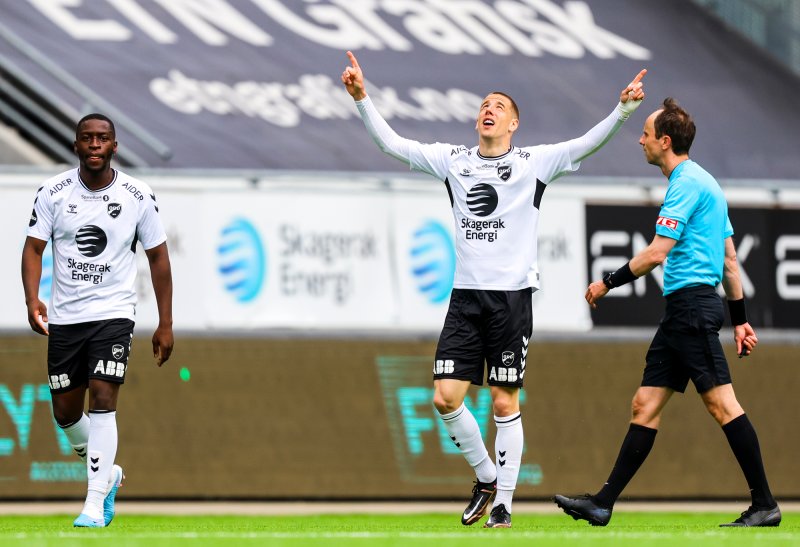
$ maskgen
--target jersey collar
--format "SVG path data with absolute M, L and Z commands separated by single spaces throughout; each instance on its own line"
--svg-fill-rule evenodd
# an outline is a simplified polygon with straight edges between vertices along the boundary
M 501 155 L 497 156 L 484 156 L 480 154 L 479 147 L 476 152 L 477 156 L 481 159 L 486 160 L 496 160 L 501 159 L 509 155 L 513 152 L 514 148 L 513 144 L 507 152 Z
M 103 192 L 107 190 L 112 186 L 113 186 L 116 181 L 117 177 L 117 170 L 112 168 L 113 176 L 110 182 L 106 186 L 99 189 L 95 190 L 90 189 L 84 182 L 81 177 L 80 172 L 80 168 L 77 169 L 79 181 L 83 187 L 86 191 L 96 193 Z

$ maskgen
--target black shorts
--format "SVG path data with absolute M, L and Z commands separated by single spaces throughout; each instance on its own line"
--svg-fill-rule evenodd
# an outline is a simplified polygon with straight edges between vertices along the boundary
M 487 383 L 492 386 L 522 387 L 525 372 L 529 340 L 532 332 L 532 292 L 530 288 L 513 291 L 501 291 L 462 289 L 454 289 L 451 295 L 449 307 L 437 347 L 434 366 L 434 380 L 445 379 L 467 380 L 476 385 L 482 385 L 486 366 Z
M 114 383 L 124 384 L 134 327 L 134 322 L 128 319 L 112 319 L 65 325 L 49 324 L 48 351 L 48 376 L 51 393 L 62 393 L 78 387 L 87 385 L 89 379 L 94 378 Z
M 723 301 L 712 287 L 705 285 L 681 289 L 667 296 L 665 314 L 654 337 L 647 354 L 642 386 L 667 387 L 683 394 L 690 378 L 698 393 L 703 393 L 714 387 L 731 383 L 729 368 L 718 334 L 724 320 Z

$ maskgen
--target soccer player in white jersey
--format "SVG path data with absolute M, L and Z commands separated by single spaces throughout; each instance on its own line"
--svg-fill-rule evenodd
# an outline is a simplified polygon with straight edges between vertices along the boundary
M 510 528 L 512 503 L 521 461 L 524 440 L 519 403 L 532 327 L 531 294 L 540 285 L 537 264 L 537 225 L 542 194 L 549 182 L 578 168 L 583 160 L 603 146 L 643 100 L 642 70 L 620 94 L 620 102 L 606 118 L 580 138 L 556 144 L 519 148 L 510 143 L 520 123 L 518 107 L 512 98 L 501 92 L 490 93 L 479 107 L 476 125 L 479 145 L 471 148 L 440 143 L 424 144 L 398 136 L 376 110 L 366 92 L 362 70 L 352 52 L 347 52 L 351 64 L 342 72 L 341 81 L 354 100 L 370 135 L 382 151 L 444 182 L 450 196 L 455 223 L 457 259 L 454 284 L 446 319 L 439 339 L 433 368 L 434 404 L 450 436 L 477 475 L 471 499 L 461 519 L 466 526 L 479 521 L 494 499 L 486 527 Z M 490 387 L 497 430 L 494 464 L 485 447 L 477 421 L 463 403 L 470 384 L 482 385 L 485 376 Z
M 152 339 L 154 356 L 159 367 L 169 359 L 173 347 L 171 270 L 164 229 L 159 217 L 155 196 L 147 184 L 112 168 L 111 161 L 117 149 L 114 123 L 103 114 L 89 114 L 78 122 L 74 148 L 80 166 L 49 179 L 38 189 L 22 256 L 22 274 L 29 324 L 35 332 L 48 336 L 48 375 L 54 417 L 76 452 L 87 464 L 87 495 L 83 510 L 73 523 L 77 527 L 105 527 L 113 520 L 115 496 L 123 478 L 122 468 L 115 463 L 118 442 L 116 422 L 116 410 L 119 388 L 126 376 L 135 316 L 136 243 L 141 242 L 149 262 L 160 321 Z M 39 299 L 39 286 L 42 272 L 42 256 L 48 241 L 52 241 L 53 263 L 53 282 L 49 307 Z M 88 416 L 83 410 L 88 389 Z

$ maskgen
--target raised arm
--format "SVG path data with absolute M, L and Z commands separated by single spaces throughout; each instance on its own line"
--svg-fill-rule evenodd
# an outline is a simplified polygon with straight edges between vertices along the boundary
M 747 320 L 744 299 L 744 295 L 740 277 L 735 247 L 731 236 L 725 239 L 725 254 L 722 283 L 728 302 L 731 319 L 734 329 L 734 338 L 737 349 L 737 354 L 741 357 L 749 355 L 757 344 L 758 340 L 754 330 Z
M 408 164 L 409 160 L 409 146 L 412 141 L 399 136 L 388 124 L 372 103 L 366 93 L 362 70 L 354 54 L 348 50 L 347 54 L 352 66 L 346 67 L 342 74 L 341 79 L 346 89 L 356 102 L 359 113 L 371 137 L 381 150 L 385 153 Z
M 605 145 L 616 133 L 622 125 L 638 107 L 645 97 L 642 79 L 648 71 L 644 68 L 636 76 L 620 93 L 619 103 L 608 117 L 599 123 L 582 136 L 567 142 L 572 162 L 579 162 L 593 154 Z

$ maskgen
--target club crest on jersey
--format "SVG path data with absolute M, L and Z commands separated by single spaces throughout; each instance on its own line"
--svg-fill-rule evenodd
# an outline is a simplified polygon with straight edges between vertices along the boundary
M 514 363 L 515 359 L 515 356 L 514 352 L 508 351 L 504 351 L 501 356 L 502 361 L 504 365 L 509 366 Z
M 107 211 L 109 215 L 113 218 L 117 218 L 121 212 L 121 205 L 117 203 L 109 203 L 107 207 Z
M 499 178 L 504 181 L 507 181 L 510 177 L 512 173 L 512 169 L 510 165 L 502 165 L 497 167 L 497 171 Z
M 124 354 L 124 346 L 120 344 L 116 344 L 112 346 L 112 354 L 114 358 L 118 360 L 121 359 Z

